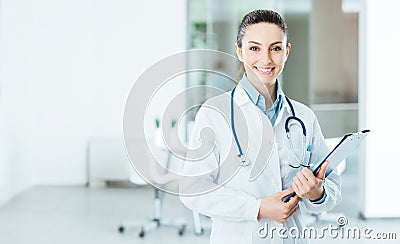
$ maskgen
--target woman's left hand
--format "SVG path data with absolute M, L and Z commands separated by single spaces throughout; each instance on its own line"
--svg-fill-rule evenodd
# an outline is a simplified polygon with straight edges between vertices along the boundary
M 301 171 L 297 173 L 293 180 L 292 186 L 296 193 L 300 198 L 306 198 L 312 201 L 315 201 L 323 197 L 324 192 L 323 183 L 328 165 L 328 161 L 325 161 L 322 165 L 320 170 L 316 176 L 307 168 L 302 169 Z

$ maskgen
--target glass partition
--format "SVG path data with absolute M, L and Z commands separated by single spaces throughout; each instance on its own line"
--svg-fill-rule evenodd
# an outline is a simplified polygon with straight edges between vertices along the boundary
M 282 14 L 288 24 L 289 32 L 289 40 L 292 46 L 291 52 L 284 71 L 279 79 L 286 95 L 311 107 L 320 121 L 321 127 L 326 137 L 335 137 L 358 130 L 358 11 L 359 1 L 353 0 L 332 0 L 328 1 L 308 0 L 252 0 L 248 1 L 234 0 L 188 0 L 188 45 L 190 49 L 214 49 L 235 55 L 234 44 L 236 39 L 237 29 L 242 17 L 251 10 L 263 8 L 275 10 Z M 201 85 L 212 85 L 224 90 L 230 90 L 235 84 L 229 81 L 224 81 L 217 73 L 198 72 L 188 75 L 188 86 Z M 195 97 L 187 98 L 196 101 L 204 101 L 208 97 L 205 92 Z M 224 64 L 215 60 L 216 69 L 225 69 Z M 193 120 L 194 116 L 188 119 Z

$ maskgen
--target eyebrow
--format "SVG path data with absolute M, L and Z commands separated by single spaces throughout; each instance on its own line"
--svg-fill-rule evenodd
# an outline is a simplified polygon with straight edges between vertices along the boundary
M 262 46 L 262 43 L 260 43 L 256 41 L 248 41 L 248 43 L 251 43 L 256 44 Z M 283 42 L 281 41 L 277 41 L 272 43 L 269 45 L 269 46 L 277 44 L 281 44 Z

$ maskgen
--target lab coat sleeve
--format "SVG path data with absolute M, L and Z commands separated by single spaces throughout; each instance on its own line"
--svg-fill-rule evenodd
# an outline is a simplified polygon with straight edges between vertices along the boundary
M 219 163 L 225 155 L 227 153 L 221 150 L 221 143 L 226 143 L 231 138 L 229 125 L 221 115 L 213 110 L 202 107 L 198 112 L 193 130 L 192 137 L 189 144 L 193 148 L 205 143 L 207 147 L 213 147 L 212 153 L 209 153 L 207 157 L 195 162 L 185 162 L 183 170 L 184 175 L 194 175 L 180 183 L 180 192 L 186 194 L 180 196 L 180 199 L 186 207 L 212 218 L 216 218 L 234 222 L 247 221 L 257 221 L 258 211 L 261 203 L 261 199 L 257 199 L 252 195 L 240 190 L 230 187 L 225 184 L 218 185 L 218 169 Z M 202 130 L 207 127 L 211 128 L 215 133 L 216 140 L 213 140 L 213 136 L 203 134 Z M 193 196 L 187 196 L 188 191 L 197 193 L 205 191 L 217 188 L 217 189 Z M 224 150 L 228 147 L 223 145 Z M 223 136 L 226 137 L 221 141 Z
M 321 203 L 314 203 L 309 200 L 305 200 L 303 201 L 306 208 L 310 211 L 316 213 L 328 211 L 338 204 L 341 200 L 341 181 L 340 177 L 337 173 L 336 169 L 334 170 L 328 166 L 327 172 L 331 172 L 324 180 L 323 186 L 326 194 L 325 200 Z M 314 163 L 320 162 L 329 153 L 329 149 L 322 134 L 317 118 L 315 118 L 313 125 L 313 147 L 314 149 L 312 157 L 311 162 Z

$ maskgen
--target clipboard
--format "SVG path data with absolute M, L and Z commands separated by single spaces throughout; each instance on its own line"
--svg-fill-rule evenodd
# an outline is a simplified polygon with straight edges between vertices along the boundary
M 329 161 L 329 167 L 336 168 L 338 164 L 358 148 L 361 143 L 370 132 L 370 130 L 364 130 L 359 132 L 355 133 L 346 134 L 341 140 L 334 148 L 333 150 L 329 152 L 327 156 L 319 163 L 315 165 L 312 169 L 313 175 L 317 175 L 322 165 L 326 160 Z M 294 191 L 292 193 L 282 198 L 283 202 L 287 202 L 296 195 Z M 332 171 L 328 172 L 327 170 L 325 177 L 327 177 Z

